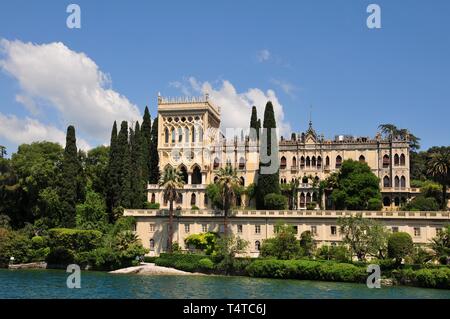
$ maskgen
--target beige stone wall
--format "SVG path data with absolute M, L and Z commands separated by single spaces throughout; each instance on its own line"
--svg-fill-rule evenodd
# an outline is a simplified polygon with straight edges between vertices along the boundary
M 236 211 L 229 219 L 229 226 L 232 233 L 250 242 L 247 255 L 254 257 L 258 256 L 257 241 L 261 244 L 264 239 L 274 237 L 274 226 L 279 222 L 291 225 L 297 228 L 297 237 L 300 238 L 301 233 L 307 230 L 316 232 L 314 239 L 318 246 L 336 244 L 342 240 L 337 223 L 338 218 L 357 212 L 331 211 L 316 211 Z M 362 213 L 364 217 L 379 220 L 391 231 L 400 231 L 409 233 L 413 239 L 414 243 L 421 244 L 428 244 L 432 238 L 436 236 L 437 229 L 443 228 L 445 224 L 450 222 L 449 212 L 373 212 L 365 211 L 357 213 Z M 125 216 L 135 216 L 137 222 L 136 227 L 136 232 L 145 247 L 150 249 L 150 240 L 153 240 L 154 246 L 148 255 L 158 255 L 166 250 L 168 217 L 167 212 L 152 210 L 125 210 Z M 189 235 L 208 231 L 223 232 L 223 218 L 212 211 L 183 211 L 177 212 L 177 216 L 174 220 L 174 242 L 178 242 L 183 249 L 187 249 L 184 244 L 184 239 Z M 238 232 L 241 228 L 242 232 Z

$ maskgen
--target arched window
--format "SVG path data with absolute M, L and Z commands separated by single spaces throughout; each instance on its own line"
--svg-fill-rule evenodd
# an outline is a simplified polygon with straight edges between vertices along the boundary
M 189 143 L 190 137 L 189 139 L 190 133 L 190 131 L 188 127 L 185 127 L 184 132 L 185 130 L 184 136 L 185 134 L 184 141 L 185 143 Z
M 315 176 L 315 181 L 318 186 L 319 180 L 320 180 L 318 176 Z
M 398 188 L 399 186 L 400 188 L 400 180 L 398 176 L 395 176 L 394 181 L 394 187 Z
M 260 251 L 260 241 L 255 241 L 255 249 L 256 251 Z
M 195 166 L 193 170 L 192 177 L 192 184 L 201 184 L 202 182 L 202 176 L 200 168 L 197 166 Z
M 191 203 L 190 201 L 191 206 L 197 205 L 196 204 L 196 195 L 197 194 L 193 193 L 191 195 Z
M 390 187 L 390 180 L 389 176 L 385 176 L 383 179 L 383 187 Z
M 175 130 L 173 127 L 171 130 L 171 143 L 174 144 L 176 140 L 176 136 L 174 135 L 176 135 Z
M 214 179 L 214 183 L 217 183 L 218 179 L 219 179 L 218 176 L 215 176 Z
M 305 175 L 302 179 L 302 183 L 307 184 L 308 182 L 308 177 L 306 176 Z
M 321 156 L 318 156 L 317 159 L 317 168 L 319 168 L 320 169 L 322 165 L 322 160 Z
M 241 157 L 239 160 L 239 169 L 245 169 L 245 161 L 244 157 Z
M 241 186 L 245 186 L 245 181 L 244 177 L 240 177 Z
M 280 165 L 280 169 L 285 169 L 286 167 L 286 159 L 283 155 L 281 158 Z
M 400 155 L 396 154 L 394 156 L 394 166 L 398 166 L 400 165 L 400 161 L 399 156 Z
M 391 201 L 389 197 L 384 197 L 383 200 L 383 204 L 386 208 L 387 207 L 391 205 Z
M 364 161 L 365 163 L 365 157 L 362 155 L 360 155 L 359 160 L 359 162 L 363 163 Z
M 178 204 L 182 204 L 183 200 L 183 194 L 179 193 L 177 197 L 176 202 Z
M 336 163 L 335 167 L 338 168 L 340 168 L 342 165 L 342 158 L 339 154 L 336 158 Z
M 300 160 L 300 168 L 303 169 L 305 165 L 305 159 L 303 155 Z
M 329 156 L 326 156 L 325 165 L 327 167 L 331 166 L 330 165 L 330 160 Z
M 403 188 L 401 189 L 406 188 L 406 180 L 405 176 L 401 176 L 400 183 L 400 187 Z
M 214 159 L 213 166 L 214 169 L 218 169 L 220 164 L 220 162 L 219 158 L 215 157 L 217 158 Z
M 313 156 L 311 162 L 312 167 L 316 167 L 316 160 L 315 156 Z
M 195 132 L 195 127 L 194 125 L 191 129 L 191 140 L 194 144 L 196 140 L 195 136 L 196 130 Z
M 306 166 L 308 167 L 312 166 L 311 165 L 310 157 L 308 155 L 306 158 Z
M 295 155 L 292 160 L 292 167 L 295 168 L 296 168 L 297 164 L 297 161 Z
M 178 129 L 178 142 L 181 143 L 183 139 L 183 131 L 181 127 L 179 128 Z
M 149 248 L 152 252 L 153 251 L 155 247 L 154 241 L 155 240 L 151 239 L 149 241 Z
M 305 199 L 305 194 L 303 193 L 301 193 L 300 198 L 300 207 L 303 208 L 305 207 L 306 197 Z
M 388 168 L 390 165 L 390 159 L 388 155 L 387 154 L 383 156 L 383 168 Z
M 155 202 L 155 193 L 152 193 L 151 196 L 151 203 L 154 204 Z
M 311 203 L 312 197 L 310 193 L 308 192 L 306 195 L 306 202 L 307 204 Z
M 183 164 L 180 168 L 180 172 L 182 176 L 182 179 L 186 185 L 188 182 L 188 175 L 186 167 Z
M 401 166 L 405 166 L 406 160 L 405 155 L 403 154 L 401 154 L 400 159 L 400 164 Z
M 394 200 L 394 204 L 396 207 L 400 206 L 400 198 L 399 197 L 395 197 Z
M 168 128 L 165 128 L 165 143 L 169 143 L 169 132 Z

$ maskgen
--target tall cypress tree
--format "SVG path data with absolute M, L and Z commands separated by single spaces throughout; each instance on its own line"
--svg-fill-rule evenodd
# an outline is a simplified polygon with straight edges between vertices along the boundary
M 260 137 L 259 136 L 258 122 L 257 111 L 256 106 L 253 106 L 252 109 L 251 117 L 250 122 L 250 139 L 253 140 Z M 253 129 L 257 132 L 253 132 L 252 130 Z
M 61 166 L 61 176 L 59 188 L 59 195 L 61 203 L 61 208 L 60 226 L 70 228 L 75 227 L 76 209 L 76 204 L 82 200 L 80 193 L 81 188 L 83 188 L 82 182 L 83 170 L 78 155 L 76 143 L 75 128 L 70 125 L 67 129 L 65 150 Z
M 263 130 L 261 133 L 265 135 L 261 137 L 260 154 L 264 152 L 275 160 L 270 163 L 262 163 L 260 159 L 258 181 L 256 192 L 256 201 L 257 209 L 264 209 L 264 197 L 268 194 L 272 193 L 279 194 L 281 193 L 279 182 L 279 174 L 278 151 L 278 140 L 275 132 L 271 130 L 276 128 L 276 122 L 272 103 L 269 101 L 266 105 L 264 115 Z M 261 167 L 271 165 L 276 165 L 276 172 L 272 174 L 261 174 Z M 272 145 L 271 140 L 273 137 L 276 142 L 276 145 Z M 267 145 L 263 145 L 265 140 Z M 274 133 L 276 135 L 271 137 Z
M 145 188 L 144 187 L 146 178 L 143 175 L 143 167 L 146 166 L 143 162 L 142 147 L 144 146 L 142 142 L 141 130 L 138 122 L 136 122 L 134 132 L 130 137 L 131 153 L 131 168 L 132 168 L 130 181 L 132 194 L 131 203 L 131 208 L 142 208 L 145 199 L 144 192 Z
M 128 140 L 129 134 L 128 129 L 128 125 L 127 121 L 122 121 L 120 130 L 118 136 L 117 144 L 118 154 L 118 163 L 119 167 L 118 171 L 119 191 L 119 205 L 124 208 L 128 208 L 131 207 L 131 200 L 132 196 L 131 187 L 130 180 L 131 182 L 131 164 L 130 149 Z
M 147 183 L 150 179 L 150 173 L 152 169 L 152 164 L 150 156 L 149 157 L 151 147 L 152 139 L 151 140 L 152 132 L 152 127 L 151 118 L 148 107 L 146 106 L 144 113 L 143 120 L 141 128 L 141 132 L 142 132 L 141 136 L 143 139 L 143 148 L 142 150 L 145 157 L 145 161 L 144 163 L 147 167 L 148 168 L 144 169 L 144 173 L 147 172 L 147 175 L 145 176 Z
M 110 147 L 109 154 L 108 171 L 107 194 L 107 206 L 111 223 L 114 219 L 113 212 L 115 208 L 119 206 L 120 194 L 119 169 L 120 166 L 119 161 L 118 147 L 117 124 L 115 120 L 114 122 L 111 134 Z
M 159 161 L 158 148 L 157 150 L 158 144 L 158 117 L 156 117 L 153 122 L 152 129 L 151 139 L 150 156 L 151 165 L 150 176 L 150 184 L 157 184 L 159 180 L 160 173 L 159 168 Z

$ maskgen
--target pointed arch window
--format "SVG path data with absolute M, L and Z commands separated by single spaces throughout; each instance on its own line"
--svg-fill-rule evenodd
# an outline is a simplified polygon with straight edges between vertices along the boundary
M 336 164 L 335 166 L 337 169 L 341 167 L 342 165 L 342 158 L 339 154 L 336 158 Z
M 383 165 L 382 163 L 383 168 L 389 168 L 390 164 L 390 160 L 389 155 L 388 156 L 387 154 L 383 156 Z
M 280 169 L 286 169 L 286 157 L 282 156 L 281 158 L 280 165 Z
M 386 175 L 383 179 L 383 187 L 390 187 L 390 178 L 387 176 Z
M 401 154 L 400 157 L 400 164 L 401 166 L 405 166 L 406 162 L 406 158 L 404 154 Z

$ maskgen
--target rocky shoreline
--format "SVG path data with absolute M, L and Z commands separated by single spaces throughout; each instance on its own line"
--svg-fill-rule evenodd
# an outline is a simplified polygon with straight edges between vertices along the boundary
M 172 268 L 158 266 L 153 263 L 142 263 L 141 265 L 137 266 L 124 268 L 108 272 L 114 274 L 132 274 L 153 275 L 189 275 L 202 276 L 207 275 L 202 273 L 193 273 L 187 272 Z

